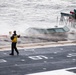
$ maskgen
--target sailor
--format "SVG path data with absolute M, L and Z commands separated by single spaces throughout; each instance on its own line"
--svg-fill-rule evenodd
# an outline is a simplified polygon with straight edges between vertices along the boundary
M 17 38 L 21 37 L 19 36 L 21 35 L 17 35 L 15 30 L 13 33 L 13 34 L 10 39 L 11 39 L 12 43 L 11 44 L 11 51 L 10 55 L 14 55 L 14 49 L 17 53 L 18 56 L 19 54 L 19 52 L 16 46 L 17 42 Z

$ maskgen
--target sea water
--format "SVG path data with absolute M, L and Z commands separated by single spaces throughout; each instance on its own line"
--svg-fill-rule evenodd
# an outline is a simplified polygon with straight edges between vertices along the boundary
M 42 28 L 49 28 L 57 26 L 59 24 L 58 22 L 60 17 L 60 13 L 63 12 L 69 12 L 76 8 L 76 0 L 0 0 L 0 36 L 1 34 L 8 35 L 11 30 L 11 33 L 14 29 L 15 30 L 20 34 L 26 34 L 26 30 L 31 27 Z

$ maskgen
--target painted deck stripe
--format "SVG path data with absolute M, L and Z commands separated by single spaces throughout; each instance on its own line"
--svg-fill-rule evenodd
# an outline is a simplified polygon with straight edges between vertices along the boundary
M 72 68 L 64 69 L 51 71 L 42 72 L 30 74 L 27 75 L 76 75 L 76 73 L 74 73 L 66 70 L 72 69 L 76 69 L 76 67 Z

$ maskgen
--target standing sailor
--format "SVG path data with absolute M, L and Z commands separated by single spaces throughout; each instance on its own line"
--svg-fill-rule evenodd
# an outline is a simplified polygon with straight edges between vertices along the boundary
M 17 38 L 21 37 L 19 36 L 21 35 L 17 35 L 16 32 L 17 31 L 12 32 L 15 33 L 10 37 L 12 38 L 10 38 L 12 42 L 11 45 L 11 51 L 10 55 L 14 55 L 14 49 L 17 53 L 18 56 L 19 54 L 19 52 L 16 46 L 17 42 Z

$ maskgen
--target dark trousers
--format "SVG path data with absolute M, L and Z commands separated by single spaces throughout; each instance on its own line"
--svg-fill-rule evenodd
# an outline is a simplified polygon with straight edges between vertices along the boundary
M 11 47 L 11 51 L 12 49 L 11 54 L 15 55 L 14 54 L 14 49 L 17 53 L 18 54 L 19 54 L 19 50 L 18 52 L 16 45 L 17 43 L 16 42 L 12 42 Z

